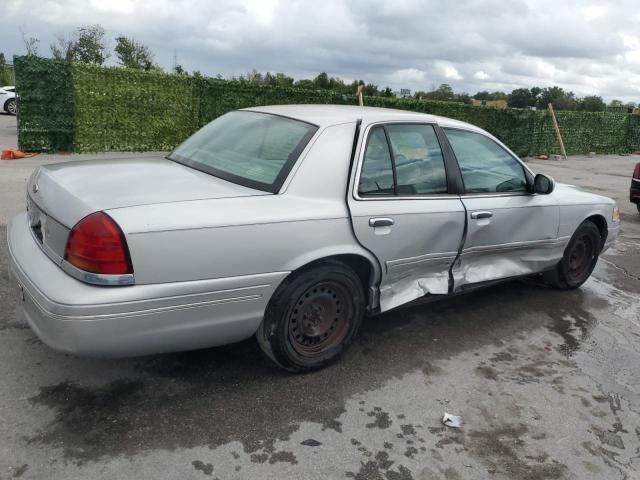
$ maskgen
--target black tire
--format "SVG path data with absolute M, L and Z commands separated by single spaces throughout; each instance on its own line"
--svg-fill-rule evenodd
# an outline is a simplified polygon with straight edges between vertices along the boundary
M 639 214 L 640 212 L 640 203 L 636 204 L 636 206 Z
M 355 336 L 361 324 L 365 307 L 365 294 L 360 280 L 356 274 L 349 266 L 337 261 L 326 261 L 292 274 L 280 285 L 269 302 L 263 321 L 256 335 L 262 350 L 280 367 L 291 372 L 302 372 L 322 368 L 336 360 Z
M 14 97 L 5 102 L 4 109 L 4 110 L 10 114 L 15 116 L 17 113 L 17 105 Z
M 589 278 L 597 262 L 602 246 L 602 239 L 598 228 L 593 222 L 586 220 L 575 231 L 566 248 L 563 257 L 553 270 L 545 273 L 544 277 L 547 282 L 556 288 L 565 290 L 578 288 Z

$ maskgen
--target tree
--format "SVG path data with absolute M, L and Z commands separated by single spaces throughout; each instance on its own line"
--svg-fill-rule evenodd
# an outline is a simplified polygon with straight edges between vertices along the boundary
M 104 38 L 105 34 L 104 28 L 97 24 L 80 27 L 74 31 L 72 35 L 68 38 L 63 34 L 57 34 L 55 42 L 50 45 L 52 55 L 54 59 L 103 65 L 110 55 L 107 51 Z
M 394 97 L 395 95 L 390 87 L 389 88 L 388 86 L 384 88 L 380 94 L 383 97 Z
M 566 92 L 563 88 L 556 86 L 544 88 L 538 98 L 537 107 L 541 109 L 546 109 L 549 103 L 553 104 L 554 109 L 559 110 L 576 110 L 578 105 L 577 99 L 574 93 L 570 91 Z
M 452 101 L 455 95 L 452 88 L 449 84 L 442 84 L 436 89 L 431 91 L 424 94 L 423 95 L 424 98 L 432 100 L 445 101 Z
M 602 98 L 599 96 L 592 95 L 594 96 L 587 96 L 582 99 L 579 103 L 579 110 L 585 111 L 596 112 L 603 111 L 606 109 L 606 105 Z
M 93 25 L 89 25 L 78 28 L 76 34 L 77 36 L 75 50 L 75 60 L 83 63 L 87 63 L 99 65 L 103 65 L 110 55 L 107 51 L 104 37 L 106 32 L 103 27 L 98 24 Z
M 479 91 L 472 97 L 477 100 L 508 100 L 508 96 L 505 92 L 499 91 L 490 92 L 486 91 Z
M 514 89 L 508 96 L 508 106 L 515 108 L 522 108 L 535 107 L 537 100 L 537 96 L 540 92 L 541 89 L 534 87 L 531 89 L 526 88 L 522 88 Z
M 491 93 L 487 91 L 480 91 L 473 95 L 473 97 L 474 99 L 479 100 L 490 100 L 491 98 Z
M 62 34 L 58 34 L 56 37 L 56 41 L 50 45 L 50 47 L 53 58 L 60 60 L 72 61 L 76 59 L 75 57 L 76 53 L 76 40 L 73 38 L 68 39 Z
M 116 40 L 115 52 L 119 62 L 123 66 L 127 68 L 138 69 L 148 71 L 160 68 L 154 64 L 154 56 L 148 47 L 138 42 L 134 39 L 123 36 L 118 36 Z M 175 69 L 175 73 L 180 74 L 185 74 L 184 70 L 181 65 L 176 65 Z
M 471 104 L 472 102 L 472 98 L 468 93 L 462 92 L 464 93 L 455 94 L 453 100 L 453 101 L 466 104 Z
M 328 89 L 329 87 L 329 78 L 327 73 L 326 72 L 322 72 L 317 76 L 313 79 L 313 81 L 315 88 L 322 89 Z
M 608 106 L 611 107 L 618 108 L 616 107 L 621 107 L 623 106 L 623 102 L 617 99 L 612 99 Z
M 38 56 L 38 47 L 40 40 L 35 37 L 27 36 L 24 30 L 22 28 L 20 29 L 21 33 L 23 42 L 25 46 L 27 56 Z

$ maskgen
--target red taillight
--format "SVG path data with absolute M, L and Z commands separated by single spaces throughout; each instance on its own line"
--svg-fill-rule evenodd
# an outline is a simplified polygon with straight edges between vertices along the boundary
M 640 179 L 640 163 L 637 163 L 634 170 L 633 174 L 633 178 Z
M 116 223 L 106 214 L 101 211 L 87 216 L 77 223 L 71 231 L 66 245 L 65 260 L 76 267 L 84 271 L 101 274 L 131 274 L 133 271 L 124 235 Z

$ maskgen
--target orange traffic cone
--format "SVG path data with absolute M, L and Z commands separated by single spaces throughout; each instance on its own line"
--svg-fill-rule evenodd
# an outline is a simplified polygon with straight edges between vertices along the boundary
M 28 158 L 37 155 L 37 153 L 26 153 L 18 149 L 3 149 L 0 158 L 2 160 L 11 160 L 24 158 Z

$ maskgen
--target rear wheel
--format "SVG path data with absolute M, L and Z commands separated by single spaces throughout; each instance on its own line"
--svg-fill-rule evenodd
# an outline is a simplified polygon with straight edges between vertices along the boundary
M 562 289 L 574 289 L 580 287 L 590 276 L 597 262 L 602 246 L 602 241 L 598 227 L 590 221 L 585 221 L 578 227 L 566 248 L 562 259 L 551 272 L 546 272 L 544 276 L 548 283 L 557 288 Z
M 15 99 L 9 99 L 5 104 L 4 108 L 5 110 L 6 111 L 12 115 L 16 115 L 17 113 L 17 107 Z
M 339 262 L 324 262 L 294 274 L 279 287 L 270 302 L 257 335 L 258 342 L 265 353 L 277 364 L 288 371 L 299 372 L 321 368 L 336 360 L 354 337 L 361 323 L 364 310 L 364 290 L 358 277 L 350 267 Z

